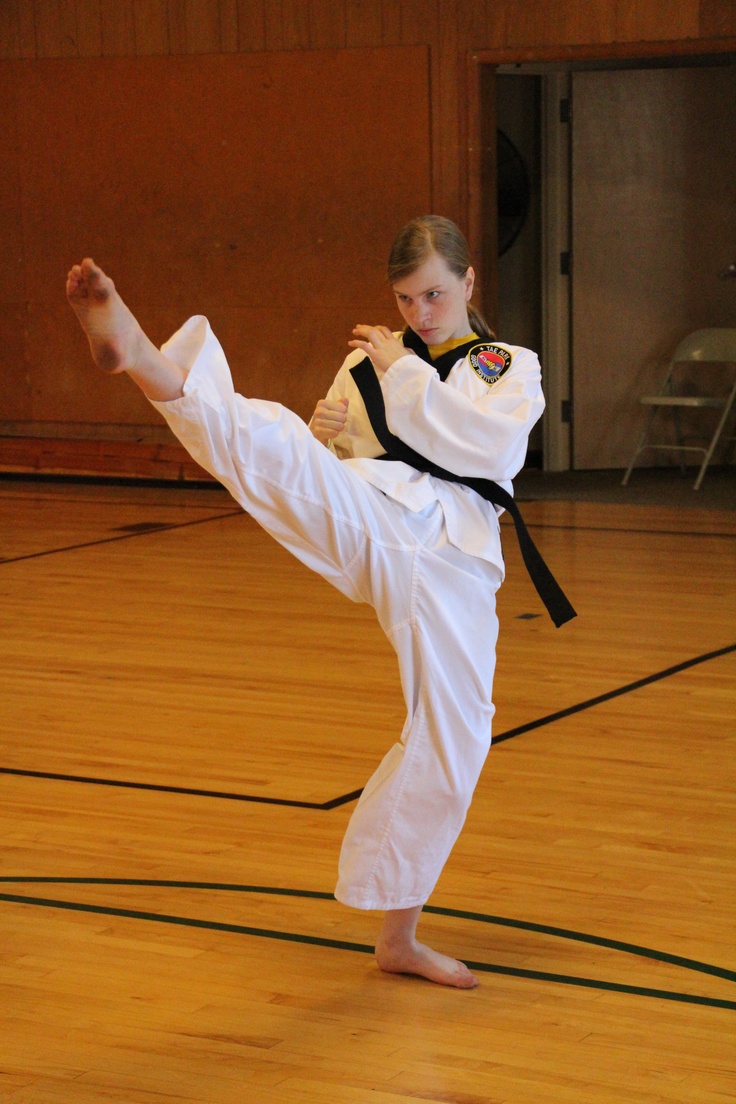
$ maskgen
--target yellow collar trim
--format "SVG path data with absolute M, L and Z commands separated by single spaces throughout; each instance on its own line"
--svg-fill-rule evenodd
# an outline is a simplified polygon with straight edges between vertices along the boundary
M 467 342 L 479 336 L 472 332 L 462 337 L 451 339 L 443 343 L 435 345 L 428 346 L 429 353 L 433 361 L 437 359 L 444 354 L 467 343 Z

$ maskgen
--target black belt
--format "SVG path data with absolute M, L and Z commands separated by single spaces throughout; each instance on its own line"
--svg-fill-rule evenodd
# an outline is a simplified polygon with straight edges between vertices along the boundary
M 507 510 L 513 519 L 522 556 L 532 581 L 555 626 L 559 627 L 576 616 L 576 612 L 547 566 L 529 533 L 513 496 L 493 481 L 485 478 L 459 476 L 442 468 L 413 450 L 392 433 L 388 428 L 382 390 L 370 359 L 366 358 L 350 370 L 362 397 L 375 435 L 387 454 L 379 459 L 402 461 L 417 469 L 449 482 L 460 483 L 474 490 L 486 500 Z

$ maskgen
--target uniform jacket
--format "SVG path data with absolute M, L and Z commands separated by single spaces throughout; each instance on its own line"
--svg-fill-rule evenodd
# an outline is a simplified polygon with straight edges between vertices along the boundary
M 511 481 L 524 464 L 529 434 L 544 410 L 539 360 L 530 350 L 500 342 L 476 339 L 467 353 L 462 349 L 441 380 L 438 368 L 411 351 L 394 363 L 380 381 L 389 429 L 407 445 L 445 469 L 459 475 L 489 478 L 511 492 Z M 450 543 L 470 554 L 499 564 L 500 549 L 496 508 L 465 486 L 445 482 L 399 461 L 378 461 L 384 450 L 374 435 L 362 398 L 349 370 L 366 356 L 358 349 L 346 358 L 327 395 L 328 400 L 349 399 L 347 427 L 331 442 L 332 450 L 365 480 L 413 512 L 421 512 L 437 501 L 442 506 Z

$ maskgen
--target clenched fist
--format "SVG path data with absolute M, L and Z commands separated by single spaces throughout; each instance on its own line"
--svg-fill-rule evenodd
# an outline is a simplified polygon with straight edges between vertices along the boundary
M 312 433 L 320 442 L 326 445 L 344 429 L 347 421 L 347 413 L 349 400 L 345 397 L 337 400 L 329 400 L 323 399 L 318 402 L 309 425 Z

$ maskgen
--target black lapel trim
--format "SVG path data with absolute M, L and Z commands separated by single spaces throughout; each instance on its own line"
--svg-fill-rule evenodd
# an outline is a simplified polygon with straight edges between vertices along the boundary
M 445 382 L 451 370 L 458 360 L 465 357 L 470 350 L 482 340 L 478 336 L 473 336 L 464 344 L 443 354 L 434 361 L 431 356 L 427 345 L 415 332 L 407 328 L 403 335 L 403 344 L 422 359 L 433 366 L 437 371 L 441 380 Z

